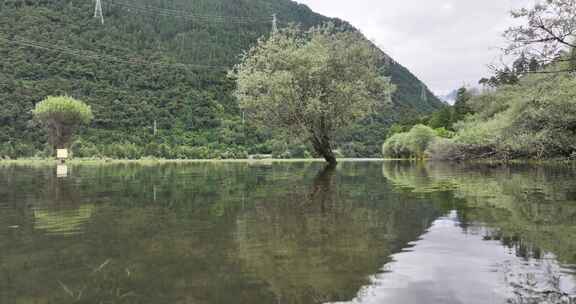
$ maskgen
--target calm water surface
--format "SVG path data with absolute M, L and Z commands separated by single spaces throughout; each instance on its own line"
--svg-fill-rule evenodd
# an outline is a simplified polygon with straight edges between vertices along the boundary
M 569 167 L 489 167 L 477 165 L 421 164 L 402 162 L 344 162 L 335 170 L 325 169 L 321 163 L 257 163 L 142 164 L 69 166 L 68 177 L 57 177 L 55 167 L 8 165 L 0 166 L 0 303 L 149 303 L 153 304 L 190 303 L 287 303 L 512 303 L 576 303 L 576 169 Z

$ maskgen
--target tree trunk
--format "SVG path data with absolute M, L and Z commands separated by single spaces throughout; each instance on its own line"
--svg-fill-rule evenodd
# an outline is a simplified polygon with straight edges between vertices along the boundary
M 313 135 L 312 140 L 313 146 L 316 152 L 326 160 L 331 166 L 335 166 L 337 163 L 336 157 L 335 157 L 330 140 L 327 135 L 319 135 L 321 136 Z

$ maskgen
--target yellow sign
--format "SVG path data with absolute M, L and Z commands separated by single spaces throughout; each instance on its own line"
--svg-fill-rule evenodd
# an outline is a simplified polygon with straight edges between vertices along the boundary
M 57 159 L 67 159 L 68 157 L 68 150 L 66 149 L 57 149 Z

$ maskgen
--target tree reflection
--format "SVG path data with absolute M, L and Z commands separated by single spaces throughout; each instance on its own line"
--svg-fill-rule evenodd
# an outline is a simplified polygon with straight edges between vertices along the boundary
M 376 273 L 385 264 L 390 261 L 390 255 L 404 247 L 409 242 L 417 238 L 426 228 L 429 222 L 423 227 L 422 220 L 433 218 L 436 211 L 432 208 L 418 208 L 418 212 L 404 204 L 396 203 L 391 196 L 387 202 L 381 201 L 377 207 L 352 195 L 353 191 L 351 186 L 337 182 L 337 171 L 335 167 L 324 167 L 316 176 L 307 190 L 301 189 L 288 193 L 284 196 L 254 202 L 256 208 L 238 217 L 236 240 L 238 244 L 240 257 L 248 269 L 266 282 L 280 303 L 318 303 L 351 299 L 360 287 L 369 283 L 369 275 Z M 420 204 L 413 200 L 405 203 Z

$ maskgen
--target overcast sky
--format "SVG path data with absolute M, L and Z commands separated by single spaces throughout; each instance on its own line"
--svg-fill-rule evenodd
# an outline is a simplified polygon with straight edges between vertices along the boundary
M 509 12 L 512 8 L 525 7 L 532 0 L 295 0 L 307 5 L 316 12 L 332 17 L 337 17 L 348 21 L 358 28 L 370 39 L 374 41 L 387 53 L 400 63 L 408 68 L 429 86 L 436 94 L 444 94 L 465 84 L 476 85 L 479 79 L 489 74 L 486 65 L 498 59 L 499 52 L 497 48 L 503 45 L 501 34 L 512 22 Z

